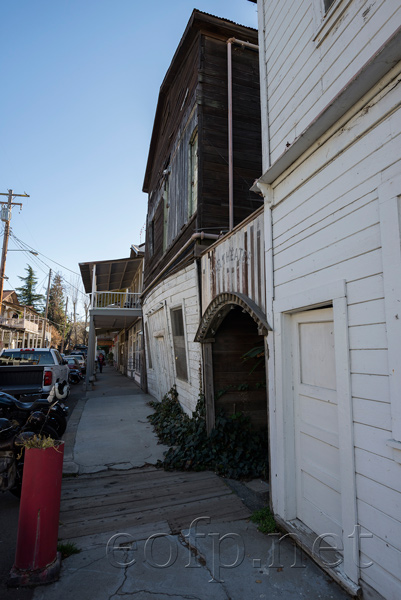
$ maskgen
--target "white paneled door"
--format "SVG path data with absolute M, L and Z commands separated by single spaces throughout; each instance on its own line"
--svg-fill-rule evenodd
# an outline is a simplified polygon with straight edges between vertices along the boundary
M 293 359 L 295 446 L 297 517 L 318 535 L 331 533 L 342 537 L 341 501 L 339 440 L 333 312 L 332 308 L 325 308 L 293 314 Z

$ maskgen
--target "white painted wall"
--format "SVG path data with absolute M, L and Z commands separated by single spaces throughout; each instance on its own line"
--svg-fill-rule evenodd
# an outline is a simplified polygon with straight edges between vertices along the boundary
M 193 342 L 200 320 L 200 311 L 197 272 L 196 264 L 194 263 L 179 272 L 165 279 L 154 288 L 147 296 L 143 304 L 144 321 L 147 325 L 151 356 L 152 368 L 149 368 L 149 349 L 146 343 L 148 385 L 149 393 L 159 400 L 168 392 L 172 385 L 176 384 L 180 402 L 184 410 L 190 415 L 195 409 L 199 394 L 201 390 L 201 344 Z M 186 350 L 188 377 L 188 381 L 182 381 L 176 377 L 170 314 L 170 310 L 182 306 L 186 339 Z
M 359 577 L 389 600 L 401 598 L 401 452 L 387 443 L 393 438 L 391 402 L 399 402 L 399 389 L 396 397 L 391 397 L 388 340 L 382 246 L 390 232 L 381 224 L 380 190 L 395 178 L 401 171 L 401 99 L 399 88 L 400 69 L 398 75 L 384 87 L 378 84 L 376 97 L 347 122 L 345 126 L 320 145 L 289 174 L 285 173 L 273 185 L 273 243 L 276 349 L 286 343 L 280 324 L 279 312 L 285 310 L 287 299 L 295 295 L 299 298 L 298 309 L 311 305 L 310 292 L 318 287 L 329 288 L 336 280 L 345 280 L 345 293 L 347 308 L 349 355 L 349 373 L 351 385 L 354 452 L 350 447 L 349 461 L 355 461 L 355 474 L 357 521 L 366 537 L 360 538 L 360 564 L 372 566 L 360 569 Z M 273 433 L 272 444 L 276 446 L 272 454 L 272 495 L 277 512 L 284 511 L 287 499 L 282 496 L 293 492 L 287 486 L 273 483 L 281 477 L 286 464 L 280 456 L 280 435 L 283 425 L 276 421 L 271 428 Z M 270 415 L 286 419 L 278 404 L 284 401 L 281 380 L 286 373 L 282 354 L 276 354 L 277 395 L 271 399 Z M 401 180 L 398 176 L 399 189 L 393 192 L 401 196 Z
M 336 0 L 325 18 L 322 10 L 323 0 L 298 0 L 263 1 L 258 1 L 259 20 L 259 36 L 264 29 L 264 34 L 260 41 L 260 46 L 265 48 L 264 62 L 268 72 L 268 99 L 271 163 L 286 150 L 286 145 L 292 143 L 320 113 L 377 50 L 381 47 L 401 23 L 401 3 L 397 0 Z

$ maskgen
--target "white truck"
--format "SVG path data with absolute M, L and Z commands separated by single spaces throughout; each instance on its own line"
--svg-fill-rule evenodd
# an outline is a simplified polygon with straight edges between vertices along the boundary
M 39 394 L 43 397 L 47 397 L 55 383 L 62 383 L 65 391 L 65 398 L 69 393 L 69 367 L 56 349 L 46 348 L 27 348 L 21 349 L 3 349 L 0 354 L 0 391 L 15 396 Z

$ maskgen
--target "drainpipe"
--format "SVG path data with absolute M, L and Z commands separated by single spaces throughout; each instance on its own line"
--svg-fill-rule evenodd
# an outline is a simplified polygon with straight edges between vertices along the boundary
M 227 39 L 227 58 L 228 80 L 228 151 L 229 173 L 229 231 L 231 232 L 234 227 L 234 216 L 233 193 L 233 128 L 232 105 L 232 45 L 235 44 L 258 51 L 259 47 L 257 45 L 234 38 Z
M 258 12 L 258 25 L 260 52 L 261 60 L 259 61 L 260 81 L 261 115 L 262 113 L 262 172 L 264 173 L 271 166 L 270 147 L 270 134 L 269 111 L 268 86 L 267 63 L 266 55 L 265 34 L 266 27 L 265 20 L 265 12 L 262 7 Z
M 176 261 L 179 256 L 186 248 L 190 246 L 193 241 L 199 239 L 216 240 L 220 238 L 220 235 L 214 234 L 210 234 L 203 232 L 197 232 L 199 233 L 194 233 L 191 237 L 165 266 L 159 273 L 155 279 L 142 291 L 141 295 L 142 299 L 148 291 L 161 277 L 170 266 Z

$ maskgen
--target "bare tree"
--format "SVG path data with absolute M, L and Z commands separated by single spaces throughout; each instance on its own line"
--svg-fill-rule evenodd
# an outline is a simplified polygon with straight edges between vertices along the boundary
M 71 339 L 76 347 L 78 343 L 77 320 L 77 312 L 78 304 L 81 298 L 82 290 L 81 281 L 80 277 L 77 275 L 70 278 L 69 287 L 69 297 L 71 298 L 72 306 L 72 334 Z

